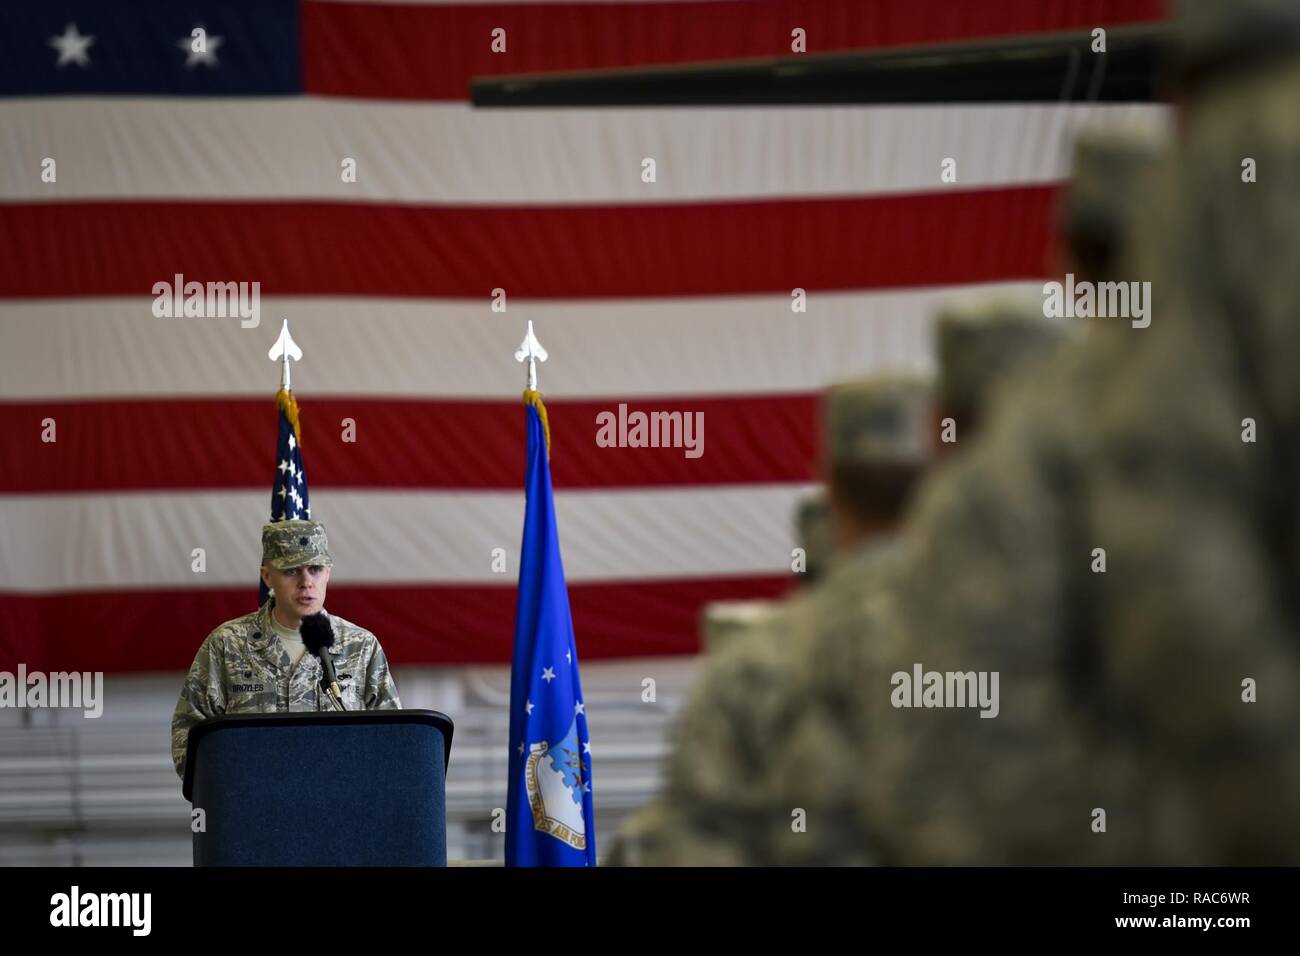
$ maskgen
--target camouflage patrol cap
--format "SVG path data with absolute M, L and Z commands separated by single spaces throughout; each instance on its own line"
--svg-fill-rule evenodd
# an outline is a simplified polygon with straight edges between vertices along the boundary
M 319 520 L 285 520 L 264 525 L 262 531 L 263 565 L 282 571 L 292 568 L 313 565 L 332 566 L 333 562 L 324 526 Z
M 1164 139 L 1153 132 L 1145 135 L 1134 132 L 1096 131 L 1084 135 L 1075 144 L 1072 175 L 1066 191 L 1063 216 L 1066 241 L 1078 267 L 1088 273 L 1088 278 L 1108 278 L 1123 258 L 1125 247 L 1132 238 L 1135 220 L 1147 197 L 1165 151 Z
M 1300 5 L 1294 0 L 1180 0 L 1178 5 L 1173 63 L 1173 78 L 1180 87 L 1192 91 L 1205 82 L 1268 67 L 1300 55 Z
M 1046 356 L 1065 339 L 1065 326 L 1045 318 L 1040 310 L 1021 302 L 994 298 L 961 301 L 945 307 L 938 315 L 937 330 L 940 376 L 940 399 L 945 409 L 977 414 L 993 388 L 1029 361 Z
M 771 619 L 779 606 L 778 602 L 763 600 L 723 601 L 707 603 L 701 612 L 704 649 L 709 653 L 715 653 L 725 646 L 759 630 Z
M 827 394 L 825 408 L 827 452 L 831 466 L 888 465 L 923 465 L 929 457 L 933 389 L 928 379 L 918 375 L 898 373 L 873 375 L 833 385 Z

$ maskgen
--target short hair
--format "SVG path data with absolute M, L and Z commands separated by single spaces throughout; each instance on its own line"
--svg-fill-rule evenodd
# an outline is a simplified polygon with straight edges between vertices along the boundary
M 869 464 L 857 463 L 832 465 L 828 479 L 836 501 L 857 518 L 869 521 L 882 519 L 892 521 L 901 517 L 909 505 L 912 495 L 924 472 L 924 468 L 921 464 L 898 462 Z

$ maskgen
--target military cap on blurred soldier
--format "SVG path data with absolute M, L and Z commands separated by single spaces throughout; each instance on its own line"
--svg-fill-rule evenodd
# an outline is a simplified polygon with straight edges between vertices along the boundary
M 1284 69 L 1295 56 L 1300 42 L 1300 5 L 1291 0 L 1179 0 L 1177 7 L 1178 24 L 1171 79 L 1175 98 L 1182 103 L 1194 102 L 1208 91 L 1209 95 L 1241 78 Z
M 1071 176 L 1066 189 L 1062 214 L 1062 226 L 1067 271 L 1075 273 L 1076 277 L 1093 281 L 1120 278 L 1116 271 L 1125 263 L 1132 263 L 1131 244 L 1135 238 L 1134 210 L 1150 201 L 1151 176 L 1157 175 L 1158 165 L 1165 160 L 1166 144 L 1164 137 L 1156 132 L 1126 131 L 1087 131 L 1075 144 Z
M 852 550 L 870 537 L 894 532 L 931 454 L 930 426 L 933 414 L 933 389 L 928 379 L 912 374 L 878 374 L 838 384 L 829 389 L 825 401 L 826 491 L 832 538 L 836 551 Z
M 703 637 L 703 650 L 713 655 L 737 639 L 752 633 L 763 626 L 779 606 L 779 602 L 772 600 L 750 600 L 746 601 L 719 601 L 706 604 L 701 611 L 700 627 Z
M 952 450 L 974 434 L 985 406 L 997 392 L 1025 363 L 1044 358 L 1065 339 L 1065 326 L 1044 317 L 1041 308 L 1005 298 L 963 298 L 949 304 L 940 311 L 936 323 L 938 363 L 941 370 L 939 385 L 939 413 L 942 418 L 952 418 L 956 442 L 945 442 L 940 428 L 940 451 Z
M 828 390 L 824 405 L 824 476 L 828 488 L 801 499 L 795 513 L 800 547 L 804 549 L 803 569 L 798 578 L 801 585 L 812 585 L 826 574 L 837 553 L 851 551 L 869 541 L 882 547 L 895 530 L 911 493 L 929 457 L 932 389 L 927 379 L 918 375 L 890 374 L 869 376 L 836 384 Z M 737 638 L 756 633 L 772 620 L 783 602 L 757 600 L 720 602 L 705 606 L 701 620 L 705 648 L 711 655 Z
M 264 525 L 262 532 L 262 576 L 271 593 L 266 602 L 256 611 L 218 626 L 203 642 L 182 687 L 172 720 L 173 759 L 177 773 L 183 777 L 190 729 L 201 720 L 224 714 L 334 709 L 333 701 L 320 689 L 321 663 L 309 653 L 299 631 L 304 618 L 324 614 L 335 639 L 326 651 L 333 661 L 345 710 L 400 708 L 400 701 L 381 646 L 372 633 L 323 609 L 333 561 L 323 523 L 309 520 L 285 520 Z

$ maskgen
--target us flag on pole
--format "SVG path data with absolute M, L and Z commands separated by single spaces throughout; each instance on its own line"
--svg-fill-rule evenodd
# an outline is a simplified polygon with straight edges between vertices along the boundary
M 311 515 L 308 486 L 301 450 L 297 402 L 291 390 L 280 389 L 276 397 L 278 412 L 278 433 L 276 447 L 276 470 L 272 488 L 270 518 L 271 522 L 295 519 L 309 519 Z M 264 582 L 259 582 L 259 606 L 266 602 L 269 592 Z
M 303 463 L 297 425 L 298 412 L 296 401 L 291 392 L 281 391 L 277 396 L 279 411 L 278 436 L 276 450 L 276 474 L 273 484 L 271 503 L 271 521 L 302 519 L 311 519 L 308 484 Z

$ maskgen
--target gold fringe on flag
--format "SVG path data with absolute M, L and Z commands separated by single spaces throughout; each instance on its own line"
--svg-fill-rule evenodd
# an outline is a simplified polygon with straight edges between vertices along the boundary
M 298 446 L 302 446 L 298 405 L 292 392 L 284 389 L 278 389 L 276 396 L 276 403 L 278 408 L 284 412 L 293 429 Z
M 536 406 L 543 427 L 546 444 L 548 463 L 550 458 L 550 437 L 549 426 L 546 409 L 540 392 L 532 389 L 525 389 L 523 393 L 523 404 Z

